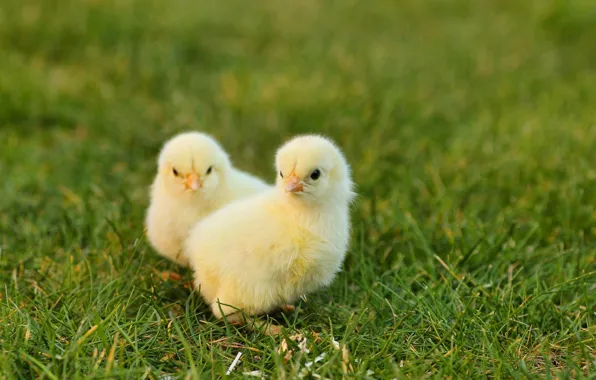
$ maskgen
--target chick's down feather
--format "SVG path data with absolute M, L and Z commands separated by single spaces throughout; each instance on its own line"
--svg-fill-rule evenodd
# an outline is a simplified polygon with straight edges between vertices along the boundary
M 227 154 L 213 138 L 205 134 L 197 132 L 188 132 L 177 135 L 165 143 L 158 160 L 158 172 L 151 187 L 150 204 L 146 216 L 147 236 L 154 249 L 162 256 L 184 266 L 188 265 L 188 261 L 182 253 L 184 242 L 191 227 L 199 220 L 235 200 L 272 188 L 261 180 L 233 167 Z
M 340 268 L 348 246 L 349 234 L 349 204 L 352 198 L 352 185 L 349 168 L 341 152 L 327 139 L 316 136 L 302 136 L 291 140 L 279 149 L 276 157 L 277 183 L 274 188 L 251 197 L 233 202 L 198 223 L 191 229 L 185 251 L 195 275 L 195 285 L 210 305 L 215 316 L 219 318 L 225 315 L 230 320 L 238 320 L 241 315 L 240 310 L 249 315 L 261 314 L 284 304 L 293 302 L 297 297 L 316 290 L 330 283 Z

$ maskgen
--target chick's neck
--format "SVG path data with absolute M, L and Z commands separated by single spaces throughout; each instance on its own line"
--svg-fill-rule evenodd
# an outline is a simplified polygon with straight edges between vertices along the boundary
M 281 199 L 287 206 L 287 212 L 292 214 L 294 221 L 309 228 L 322 222 L 327 223 L 344 220 L 348 214 L 348 201 L 341 198 L 329 199 L 323 202 L 318 202 L 311 199 L 304 199 L 299 196 L 283 194 Z

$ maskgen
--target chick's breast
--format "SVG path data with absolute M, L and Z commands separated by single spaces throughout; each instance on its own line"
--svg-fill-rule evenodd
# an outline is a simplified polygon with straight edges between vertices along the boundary
M 289 298 L 294 298 L 300 295 L 303 275 L 313 263 L 308 257 L 303 259 L 301 253 L 312 244 L 309 232 L 296 224 L 292 217 L 276 199 L 276 194 L 268 192 L 250 199 L 237 202 L 215 213 L 196 225 L 188 237 L 186 253 L 195 272 L 195 281 L 208 303 L 212 303 L 218 298 L 220 302 L 231 304 L 249 313 L 255 313 L 267 311 Z

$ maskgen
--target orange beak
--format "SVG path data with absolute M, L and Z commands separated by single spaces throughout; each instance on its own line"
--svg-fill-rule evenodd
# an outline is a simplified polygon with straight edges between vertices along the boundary
M 285 191 L 288 192 L 294 193 L 303 191 L 303 185 L 300 180 L 296 175 L 292 174 L 287 178 L 287 179 L 285 183 Z
M 200 181 L 200 177 L 197 173 L 194 173 L 186 175 L 185 179 L 184 184 L 186 188 L 187 189 L 195 191 L 202 187 L 202 182 Z

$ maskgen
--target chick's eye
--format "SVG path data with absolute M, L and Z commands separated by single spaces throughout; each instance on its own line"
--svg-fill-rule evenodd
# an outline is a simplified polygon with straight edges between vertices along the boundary
M 282 171 L 280 171 L 279 174 L 281 178 L 284 178 Z
M 311 174 L 310 177 L 312 180 L 316 180 L 320 177 L 321 173 L 319 169 L 315 169 Z
M 179 174 L 178 172 L 175 168 L 171 169 L 173 170 L 173 174 L 176 176 L 180 175 Z
M 212 172 L 213 168 L 213 166 L 210 166 L 207 170 L 206 174 L 210 174 Z

